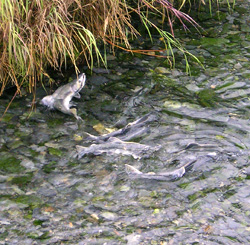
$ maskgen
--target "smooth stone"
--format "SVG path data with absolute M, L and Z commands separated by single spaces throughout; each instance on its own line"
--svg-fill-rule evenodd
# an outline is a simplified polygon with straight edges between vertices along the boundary
M 169 74 L 172 72 L 170 70 L 164 67 L 156 67 L 155 70 L 156 73 L 165 74 Z
M 165 101 L 163 105 L 165 107 L 174 109 L 178 109 L 182 107 L 182 104 L 178 101 Z
M 111 55 L 107 55 L 106 57 L 107 61 L 111 61 L 116 60 L 116 56 Z
M 125 237 L 125 238 L 127 241 L 127 245 L 136 245 L 140 243 L 142 236 L 138 234 L 134 234 L 134 233 L 132 234 Z
M 130 190 L 130 187 L 126 185 L 122 185 L 124 186 L 121 186 L 120 191 L 122 192 L 126 192 Z
M 95 68 L 94 66 L 93 70 L 95 73 L 100 74 L 109 74 L 110 72 L 110 70 L 103 68 Z
M 250 167 L 247 167 L 244 171 L 244 173 L 248 176 L 250 176 Z
M 37 169 L 32 161 L 28 159 L 25 159 L 21 161 L 20 165 L 26 168 L 26 169 L 35 170 Z
M 112 221 L 117 219 L 118 217 L 118 215 L 114 213 L 110 212 L 103 212 L 99 215 L 105 219 L 109 220 L 113 220 Z
M 187 89 L 193 92 L 198 92 L 196 91 L 202 90 L 195 84 L 188 84 L 186 87 Z
M 0 183 L 2 183 L 6 181 L 9 177 L 10 176 L 4 175 L 0 175 Z
M 98 86 L 108 83 L 109 80 L 105 77 L 104 76 L 100 76 L 94 75 L 93 77 L 92 75 L 89 79 L 89 84 Z
M 173 69 L 172 72 L 171 72 L 173 77 L 176 77 L 181 75 L 182 73 L 179 71 L 175 69 Z
M 236 63 L 234 66 L 235 69 L 239 69 L 243 67 L 242 66 L 240 63 Z

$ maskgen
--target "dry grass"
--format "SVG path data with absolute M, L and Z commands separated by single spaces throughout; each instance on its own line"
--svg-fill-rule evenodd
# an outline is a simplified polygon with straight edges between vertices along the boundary
M 1 24 L 0 29 L 0 47 L 1 51 L 0 64 L 1 68 L 0 75 L 2 81 L 0 95 L 2 94 L 5 86 L 10 80 L 16 87 L 18 92 L 20 92 L 20 87 L 25 83 L 28 87 L 30 92 L 34 91 L 37 80 L 41 80 L 44 75 L 47 76 L 46 69 L 48 65 L 56 69 L 60 69 L 64 63 L 66 66 L 68 59 L 74 64 L 77 71 L 76 60 L 78 55 L 83 54 L 87 61 L 94 62 L 91 56 L 95 50 L 96 56 L 100 56 L 97 46 L 95 37 L 90 31 L 73 19 L 72 14 L 76 10 L 75 1 L 65 0 L 35 0 L 31 1 L 17 0 L 2 0 L 0 8 L 0 20 Z
M 26 0 L 1 0 L 0 7 L 0 80 L 1 84 L 0 91 L 0 97 L 6 86 L 11 83 L 17 88 L 16 94 L 21 93 L 21 87 L 25 86 L 29 92 L 34 92 L 36 87 L 37 83 L 43 81 L 44 76 L 50 77 L 46 71 L 49 66 L 59 71 L 63 66 L 67 67 L 68 62 L 74 65 L 76 72 L 78 72 L 77 58 L 82 57 L 91 69 L 95 60 L 105 63 L 105 57 L 102 56 L 98 48 L 98 39 L 114 48 L 123 46 L 127 50 L 131 51 L 129 41 L 131 37 L 135 37 L 140 34 L 135 28 L 132 21 L 134 16 L 137 16 L 148 31 L 149 36 L 151 36 L 151 28 L 156 29 L 163 39 L 167 50 L 172 53 L 172 47 L 174 46 L 181 50 L 187 60 L 186 55 L 188 54 L 174 37 L 174 30 L 173 25 L 175 18 L 180 21 L 186 30 L 186 22 L 198 27 L 197 23 L 186 14 L 180 11 L 180 8 L 174 8 L 172 2 L 165 0 L 137 0 L 132 1 L 120 0 L 34 0 L 30 1 Z M 149 15 L 156 15 L 168 23 L 170 32 L 164 31 L 150 21 Z M 180 2 L 179 7 L 182 7 L 186 0 Z M 170 62 L 174 63 L 174 59 Z

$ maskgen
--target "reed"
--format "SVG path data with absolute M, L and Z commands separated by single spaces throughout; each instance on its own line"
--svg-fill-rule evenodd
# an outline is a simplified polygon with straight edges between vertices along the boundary
M 105 64 L 105 59 L 99 49 L 101 42 L 106 46 L 110 46 L 114 49 L 118 47 L 125 49 L 133 53 L 133 51 L 130 47 L 130 40 L 141 34 L 135 27 L 134 16 L 142 23 L 148 32 L 150 38 L 152 29 L 155 29 L 160 34 L 165 45 L 165 49 L 168 50 L 172 57 L 169 61 L 175 64 L 172 46 L 182 51 L 187 61 L 187 55 L 192 55 L 185 50 L 174 36 L 174 28 L 173 24 L 176 19 L 187 29 L 186 23 L 188 23 L 198 28 L 198 24 L 189 16 L 181 11 L 181 7 L 186 3 L 186 0 L 182 0 L 174 6 L 172 1 L 163 0 L 89 0 L 1 0 L 0 5 L 0 86 L 0 97 L 7 85 L 14 85 L 17 89 L 16 94 L 21 93 L 21 87 L 25 87 L 30 92 L 35 92 L 36 86 L 44 80 L 44 77 L 51 78 L 47 72 L 48 67 L 52 68 L 56 70 L 60 70 L 69 64 L 73 64 L 76 72 L 78 73 L 79 57 L 83 57 L 84 62 L 91 68 L 96 60 Z M 151 15 L 156 15 L 168 23 L 169 31 L 164 30 L 155 25 L 150 19 Z

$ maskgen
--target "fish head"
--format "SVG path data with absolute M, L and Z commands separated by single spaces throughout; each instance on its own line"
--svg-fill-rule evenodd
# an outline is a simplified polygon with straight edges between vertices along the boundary
M 54 100 L 53 96 L 49 95 L 50 96 L 46 96 L 41 100 L 40 104 L 41 104 L 50 108 L 51 109 L 55 108 L 54 107 Z
M 82 89 L 85 85 L 86 80 L 86 76 L 85 73 L 81 73 L 83 74 L 80 74 L 78 78 L 77 78 L 75 82 L 72 86 L 72 88 L 74 92 L 78 92 L 82 90 Z

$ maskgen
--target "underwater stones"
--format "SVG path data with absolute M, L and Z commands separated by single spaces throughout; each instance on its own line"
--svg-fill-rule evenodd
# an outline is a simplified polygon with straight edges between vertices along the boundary
M 1 152 L 0 155 L 0 167 L 1 171 L 3 171 L 7 173 L 19 173 L 26 169 L 20 164 L 21 162 L 22 161 L 16 158 L 11 154 L 6 152 Z
M 65 122 L 64 124 L 64 128 L 65 127 L 69 130 L 76 131 L 79 127 L 80 126 L 76 123 L 78 122 Z M 67 130 L 65 133 L 66 135 Z
M 170 70 L 164 67 L 156 67 L 154 71 L 157 73 L 164 74 L 169 74 L 172 72 Z
M 124 186 L 121 186 L 120 191 L 123 192 L 127 192 L 131 189 L 130 186 L 126 185 L 122 185 Z
M 81 183 L 77 185 L 76 190 L 82 193 L 85 193 L 89 191 L 87 190 L 90 190 L 94 188 L 94 183 Z
M 215 106 L 215 104 L 218 99 L 218 98 L 214 90 L 210 89 L 204 89 L 197 92 L 197 94 L 199 103 L 203 106 L 207 107 L 211 107 Z
M 241 27 L 241 31 L 244 32 L 245 32 L 249 33 L 250 32 L 250 28 L 249 25 L 245 24 L 242 24 Z
M 38 110 L 34 111 L 32 111 L 24 112 L 20 117 L 20 121 L 23 123 L 27 122 L 27 120 L 30 122 L 38 122 L 36 123 L 44 122 L 44 115 Z
M 29 146 L 31 147 L 30 148 L 34 151 L 41 154 L 45 153 L 45 152 L 47 148 L 47 147 L 43 145 L 41 146 L 33 144 Z
M 95 76 L 91 76 L 89 79 L 89 83 L 94 85 L 96 86 L 100 86 L 108 83 L 109 81 L 106 77 L 97 75 L 93 75 Z
M 98 74 L 109 74 L 110 72 L 110 70 L 106 68 L 99 68 L 93 67 L 93 72 L 94 72 Z
M 242 66 L 239 62 L 235 64 L 234 67 L 236 69 L 241 69 L 242 67 Z
M 37 168 L 35 166 L 34 162 L 28 159 L 23 159 L 20 164 L 20 165 L 24 167 L 28 170 L 33 171 L 37 170 Z
M 109 54 L 107 55 L 106 56 L 107 61 L 112 61 L 116 60 L 117 57 L 113 55 Z
M 14 114 L 9 113 L 5 113 L 5 115 L 1 118 L 1 122 L 3 122 L 8 123 L 14 116 Z
M 57 194 L 57 192 L 55 188 L 47 183 L 46 183 L 42 185 L 41 188 L 38 189 L 37 192 L 39 194 L 46 197 L 55 197 Z
M 185 87 L 192 92 L 196 92 L 200 90 L 200 88 L 195 84 L 189 84 Z
M 72 174 L 62 174 L 52 173 L 50 174 L 49 183 L 54 186 L 53 187 L 57 188 L 62 189 L 68 188 L 76 185 L 80 180 L 80 178 L 75 176 Z
M 6 175 L 0 175 L 0 183 L 4 183 L 9 177 Z
M 177 77 L 181 75 L 182 75 L 182 71 L 181 73 L 180 71 L 176 69 L 172 69 L 171 73 L 173 77 Z
M 215 244 L 229 244 L 233 243 L 248 244 L 250 240 L 249 229 L 249 181 L 250 177 L 248 168 L 250 143 L 249 138 L 249 81 L 250 75 L 248 67 L 250 55 L 247 53 L 250 37 L 246 32 L 241 33 L 240 28 L 243 20 L 249 19 L 249 15 L 228 17 L 230 24 L 220 36 L 233 42 L 235 46 L 231 47 L 228 43 L 217 46 L 205 46 L 211 53 L 200 47 L 200 36 L 191 34 L 191 38 L 196 40 L 187 48 L 204 57 L 205 71 L 190 62 L 192 76 L 180 74 L 175 78 L 172 73 L 157 74 L 162 78 L 154 77 L 153 72 L 157 67 L 169 68 L 162 60 L 150 57 L 132 58 L 131 62 L 112 62 L 109 74 L 96 70 L 97 75 L 105 77 L 109 80 L 108 84 L 93 85 L 89 84 L 84 93 L 83 101 L 79 101 L 78 107 L 86 111 L 83 125 L 78 125 L 75 120 L 60 113 L 42 114 L 44 122 L 26 119 L 21 121 L 19 116 L 12 117 L 9 122 L 0 122 L 0 163 L 4 153 L 20 160 L 21 171 L 3 170 L 0 165 L 0 208 L 7 209 L 0 212 L 0 243 L 13 244 L 49 244 L 53 243 L 104 244 L 114 245 L 119 244 L 190 244 L 194 243 Z M 87 139 L 86 133 L 93 133 L 101 143 L 108 139 L 101 135 L 103 130 L 93 131 L 93 125 L 100 123 L 107 128 L 123 128 L 136 117 L 151 111 L 157 111 L 158 117 L 128 134 L 123 131 L 115 135 L 138 143 L 153 146 L 161 144 L 162 148 L 148 158 L 143 158 L 139 161 L 128 156 L 105 154 L 97 156 L 89 153 L 79 160 L 74 157 L 76 144 L 86 147 L 97 142 L 91 138 Z M 180 179 L 168 182 L 138 180 L 130 181 L 123 167 L 128 164 L 146 172 L 151 171 L 159 172 L 179 166 L 192 156 L 197 158 L 194 168 Z M 206 95 L 207 90 L 198 96 L 198 92 L 208 88 L 214 90 L 219 99 L 213 108 L 202 107 L 197 100 Z M 27 203 L 22 196 L 29 198 L 31 194 L 40 198 L 43 202 L 35 202 Z M 17 139 L 25 144 L 15 148 L 7 148 Z M 153 68 L 140 77 L 141 68 Z M 179 70 L 178 62 L 183 58 L 176 54 L 176 65 Z M 238 97 L 223 99 L 229 95 L 237 96 L 236 91 L 241 91 Z M 20 112 L 13 108 L 10 113 L 15 115 Z M 211 32 L 215 25 L 211 20 Z M 57 150 L 62 151 L 58 155 L 53 153 Z M 138 73 L 133 76 L 133 71 L 138 69 Z M 20 98 L 19 106 L 25 102 Z M 29 173 L 32 173 L 32 178 L 27 178 Z M 242 68 L 235 66 L 239 62 Z M 130 70 L 129 77 L 125 75 Z M 215 98 L 208 96 L 207 100 Z M 211 56 L 212 52 L 218 56 Z M 4 109 L 0 104 L 0 111 Z M 185 46 L 186 40 L 182 40 Z
M 231 82 L 227 82 L 218 87 L 216 87 L 216 92 L 218 93 L 222 93 L 228 91 L 234 91 L 232 90 L 242 88 L 246 86 L 246 82 L 234 82 L 235 78 L 233 75 L 233 77 L 229 76 L 231 77 L 227 77 L 226 81 L 233 81 Z
M 165 101 L 163 105 L 163 106 L 167 108 L 178 109 L 182 107 L 182 104 L 178 101 L 173 101 L 167 100 L 169 101 Z
M 41 144 L 46 142 L 50 140 L 50 134 L 52 133 L 48 132 L 50 131 L 44 130 L 40 128 L 40 130 L 35 130 L 33 134 L 32 134 L 30 139 L 31 143 L 36 144 Z
M 133 233 L 125 237 L 126 241 L 127 239 L 127 245 L 135 245 L 140 244 L 142 237 L 142 235 L 134 233 Z
M 119 216 L 115 213 L 106 211 L 105 212 L 101 212 L 100 215 L 101 217 L 107 220 L 109 220 L 113 221 L 117 219 L 118 217 Z
M 17 138 L 16 138 L 11 142 L 7 143 L 8 148 L 12 150 L 16 149 L 22 146 L 25 146 L 25 144 L 21 139 Z
M 250 42 L 248 41 L 242 41 L 241 43 L 242 47 L 246 49 L 248 51 L 250 51 Z
M 26 204 L 20 203 L 6 199 L 7 200 L 1 200 L 0 203 L 0 211 L 12 210 L 12 212 L 15 210 L 23 209 L 28 207 L 28 205 Z
M 60 157 L 62 156 L 62 151 L 58 149 L 54 148 L 48 148 L 48 151 L 50 155 L 52 155 Z
M 218 55 L 221 54 L 221 47 L 225 46 L 227 44 L 231 41 L 225 38 L 211 38 L 205 37 L 201 39 L 201 43 L 202 47 L 203 47 L 209 52 L 214 55 Z
M 250 177 L 250 167 L 246 167 L 248 168 L 244 169 L 244 173 L 246 174 L 249 179 Z
M 54 148 L 48 148 L 49 154 L 52 155 L 59 157 L 63 156 L 62 155 L 62 151 L 58 149 Z

